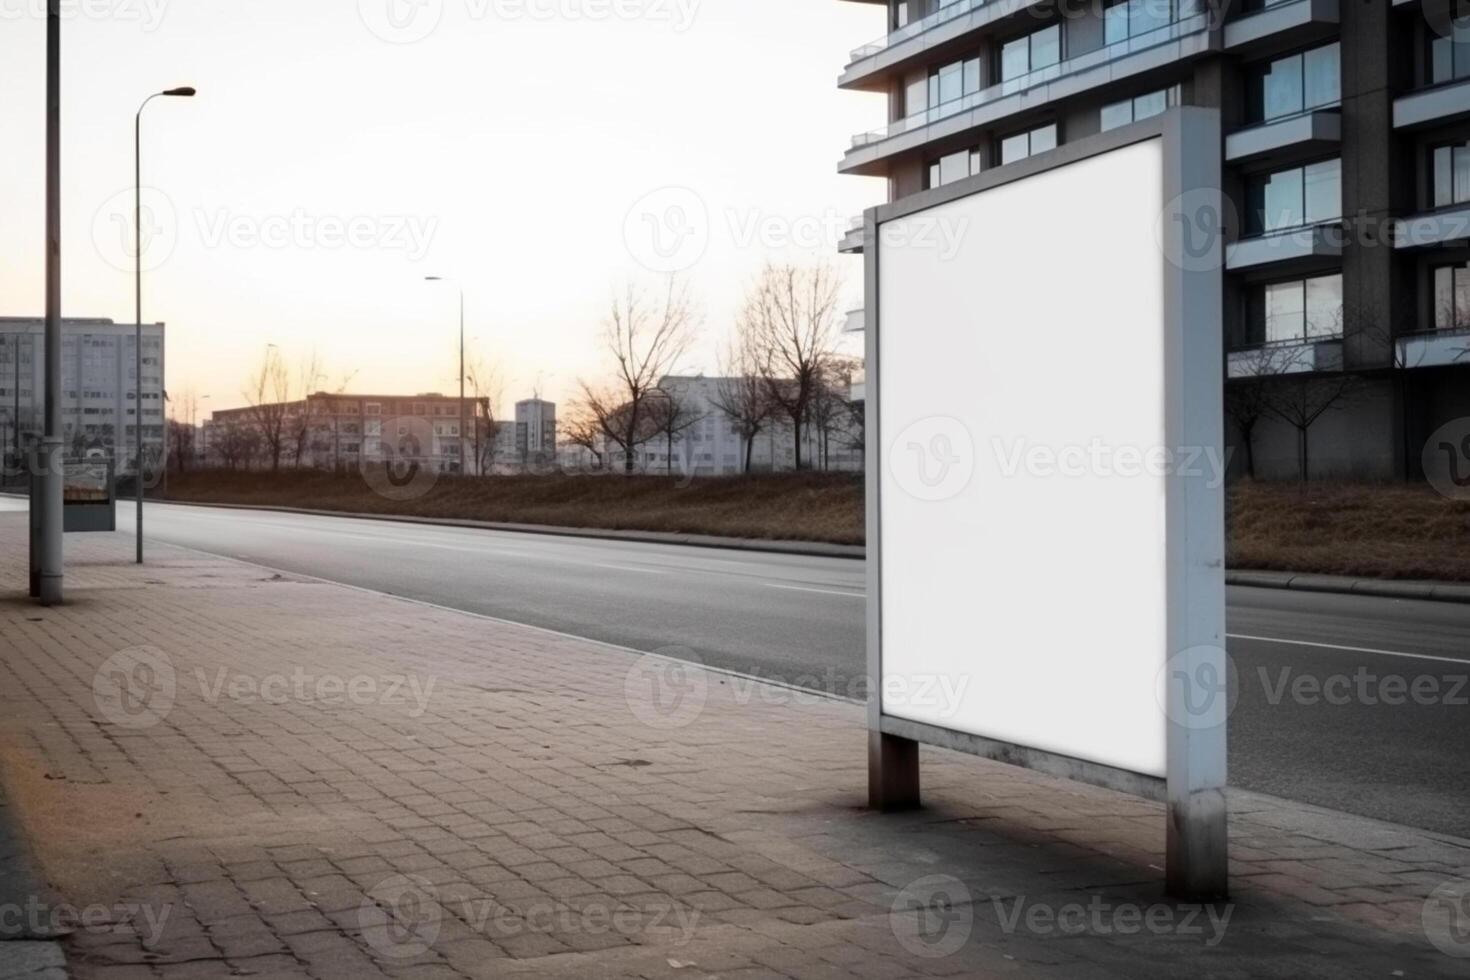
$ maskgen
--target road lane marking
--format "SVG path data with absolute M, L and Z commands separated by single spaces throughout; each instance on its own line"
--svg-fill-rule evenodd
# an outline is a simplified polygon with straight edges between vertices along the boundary
M 784 590 L 843 596 L 851 598 L 866 599 L 866 594 L 847 591 L 840 591 L 828 589 L 770 583 L 765 583 L 767 587 Z
M 1461 664 L 1470 664 L 1470 660 L 1448 657 L 1343 645 L 1239 634 L 1227 634 L 1227 638 L 1232 639 L 1309 647 L 1394 657 L 1407 658 Z
M 662 575 L 671 574 L 667 570 L 593 562 L 583 562 L 572 559 L 559 559 L 568 562 L 602 568 L 623 571 Z

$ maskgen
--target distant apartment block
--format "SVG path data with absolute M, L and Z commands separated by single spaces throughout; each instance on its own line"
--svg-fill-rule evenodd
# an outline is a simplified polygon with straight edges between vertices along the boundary
M 495 437 L 476 401 L 431 393 L 410 396 L 317 393 L 287 404 L 214 411 L 202 441 L 209 447 L 209 461 L 216 465 L 260 467 L 272 463 L 266 432 L 274 428 L 278 416 L 283 434 L 280 465 L 332 469 L 349 468 L 409 456 L 439 472 L 460 472 L 460 442 L 464 438 L 466 470 L 479 473 L 489 465 Z M 461 434 L 461 418 L 465 419 L 465 432 Z
M 136 370 L 136 326 L 103 319 L 64 319 L 62 325 L 62 381 L 61 404 L 65 451 L 70 457 L 102 453 L 117 460 L 119 471 L 133 470 L 138 417 Z M 8 453 L 23 445 L 24 433 L 40 433 L 44 424 L 44 320 L 37 318 L 0 317 L 0 443 Z M 164 434 L 164 324 L 143 324 L 142 433 L 146 453 L 161 453 Z
M 837 83 L 843 89 L 884 94 L 888 110 L 883 125 L 853 138 L 839 165 L 840 172 L 886 177 L 889 201 L 912 198 L 1182 105 L 1218 108 L 1223 120 L 1224 193 L 1236 218 L 1227 222 L 1223 284 L 1227 390 L 1324 391 L 1351 376 L 1353 389 L 1311 424 L 1311 474 L 1374 477 L 1414 474 L 1426 436 L 1447 420 L 1470 415 L 1470 26 L 1470 18 L 1450 22 L 1439 0 L 1086 0 L 1065 4 L 1019 0 L 861 0 L 884 12 L 886 32 L 853 52 Z M 1254 429 L 1254 465 L 1262 476 L 1295 476 L 1298 468 L 1298 430 L 1269 412 Z M 863 252 L 867 245 L 859 222 L 841 244 L 844 251 Z M 1071 216 L 1047 214 L 1035 218 L 1056 224 L 1060 253 Z M 1247 458 L 1240 427 L 1231 425 L 1237 470 Z M 1050 272 L 1064 289 L 1068 270 L 1059 262 Z M 866 316 L 860 309 L 849 316 L 849 328 L 861 328 Z

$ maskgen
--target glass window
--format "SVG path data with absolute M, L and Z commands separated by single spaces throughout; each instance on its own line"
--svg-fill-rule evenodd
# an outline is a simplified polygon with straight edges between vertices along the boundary
M 1340 101 L 1340 45 L 1333 43 L 1312 50 L 1279 58 L 1251 70 L 1247 76 L 1249 109 L 1253 117 L 1265 121 L 1335 104 Z
M 1054 25 L 1031 34 L 1031 68 L 1034 70 L 1055 64 L 1060 61 L 1061 47 L 1060 26 Z
M 1172 5 L 1169 0 L 1129 0 L 1129 36 L 1136 36 L 1168 26 L 1172 19 Z
M 1159 91 L 1136 97 L 1133 101 L 1133 113 L 1135 121 L 1159 115 L 1166 111 L 1168 102 L 1168 94 L 1166 90 Z
M 1029 134 L 1023 133 L 1003 139 L 1001 143 L 1001 164 L 1008 164 L 1026 158 L 1029 154 Z
M 1339 158 L 1308 165 L 1303 170 L 1305 205 L 1305 223 L 1312 224 L 1335 220 L 1341 217 L 1341 163 Z
M 1470 329 L 1470 264 L 1437 267 L 1434 271 L 1434 325 L 1437 330 L 1461 330 Z
M 1432 192 L 1433 206 L 1438 207 L 1470 201 L 1470 142 L 1455 145 L 1436 147 L 1433 152 Z
M 1101 109 L 1101 131 L 1108 131 L 1133 122 L 1133 100 L 1123 100 L 1123 101 L 1106 105 Z
M 1024 133 L 1016 134 L 1001 141 L 1000 156 L 1002 165 L 1024 159 L 1029 156 L 1053 149 L 1057 146 L 1057 128 L 1055 124 L 1049 124 Z
M 1029 38 L 1021 38 L 1007 43 L 1002 46 L 1000 64 L 1002 81 L 1007 81 L 1025 74 L 1029 71 Z
M 1247 204 L 1246 235 L 1259 235 L 1279 230 L 1337 220 L 1341 215 L 1341 189 L 1340 160 L 1333 159 L 1253 178 L 1247 182 L 1246 191 Z
M 931 163 L 928 170 L 928 187 L 933 188 L 949 184 L 980 172 L 980 157 L 978 148 L 971 148 L 949 154 Z
M 1000 68 L 1000 80 L 1004 82 L 1023 76 L 1029 72 L 1058 63 L 1061 53 L 1060 26 L 1054 25 L 1006 43 L 1001 47 Z
M 1128 38 L 1128 5 L 1127 0 L 1116 0 L 1105 9 L 1104 20 L 1104 45 L 1110 45 L 1124 41 Z
M 1250 331 L 1252 342 L 1279 343 L 1299 343 L 1309 340 L 1342 336 L 1342 279 L 1339 273 L 1327 275 L 1270 284 L 1256 288 L 1251 297 Z
M 1301 282 L 1289 282 L 1265 286 L 1265 342 L 1270 343 L 1288 342 L 1303 337 L 1305 319 L 1304 294 Z
M 1340 99 L 1340 44 L 1334 43 L 1302 53 L 1303 75 L 1304 108 L 1309 109 L 1338 103 Z
M 915 115 L 925 110 L 928 106 L 928 98 L 929 84 L 927 79 L 915 79 L 908 84 L 905 93 L 905 114 L 909 116 Z
M 1470 75 L 1470 17 L 1462 17 L 1452 21 L 1451 36 L 1445 37 L 1434 34 L 1431 40 L 1431 83 L 1445 82 Z
M 1306 332 L 1307 338 L 1332 337 L 1341 336 L 1343 332 L 1342 315 L 1343 302 L 1342 293 L 1342 279 L 1340 274 L 1308 278 L 1305 284 Z
M 894 16 L 893 20 L 895 29 L 904 28 L 910 21 L 910 5 L 909 0 L 898 0 L 894 6 Z

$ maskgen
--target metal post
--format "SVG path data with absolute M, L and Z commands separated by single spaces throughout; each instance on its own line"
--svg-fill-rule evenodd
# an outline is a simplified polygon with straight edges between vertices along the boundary
M 143 410 L 142 301 L 141 297 L 142 267 L 141 224 L 141 118 L 143 109 L 151 99 L 151 95 L 140 107 L 135 118 L 135 336 L 135 434 L 136 564 L 144 563 L 143 524 Z
M 461 286 L 460 293 L 459 375 L 459 444 L 460 472 L 462 476 L 467 473 L 465 454 L 466 436 L 465 413 L 465 305 L 464 291 Z
M 45 301 L 45 387 L 44 396 L 45 436 L 42 442 L 40 492 L 36 500 L 40 510 L 39 601 L 47 607 L 63 602 L 63 487 L 62 468 L 61 363 L 60 140 L 60 0 L 48 0 L 47 19 L 46 224 Z

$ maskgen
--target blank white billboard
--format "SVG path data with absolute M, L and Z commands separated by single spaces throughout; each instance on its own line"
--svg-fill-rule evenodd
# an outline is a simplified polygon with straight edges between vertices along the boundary
M 1163 140 L 1154 137 L 887 222 L 878 229 L 879 368 L 882 708 L 884 714 L 1149 775 L 1166 775 L 1161 669 L 1166 659 L 1165 264 L 1157 237 L 1164 173 Z

